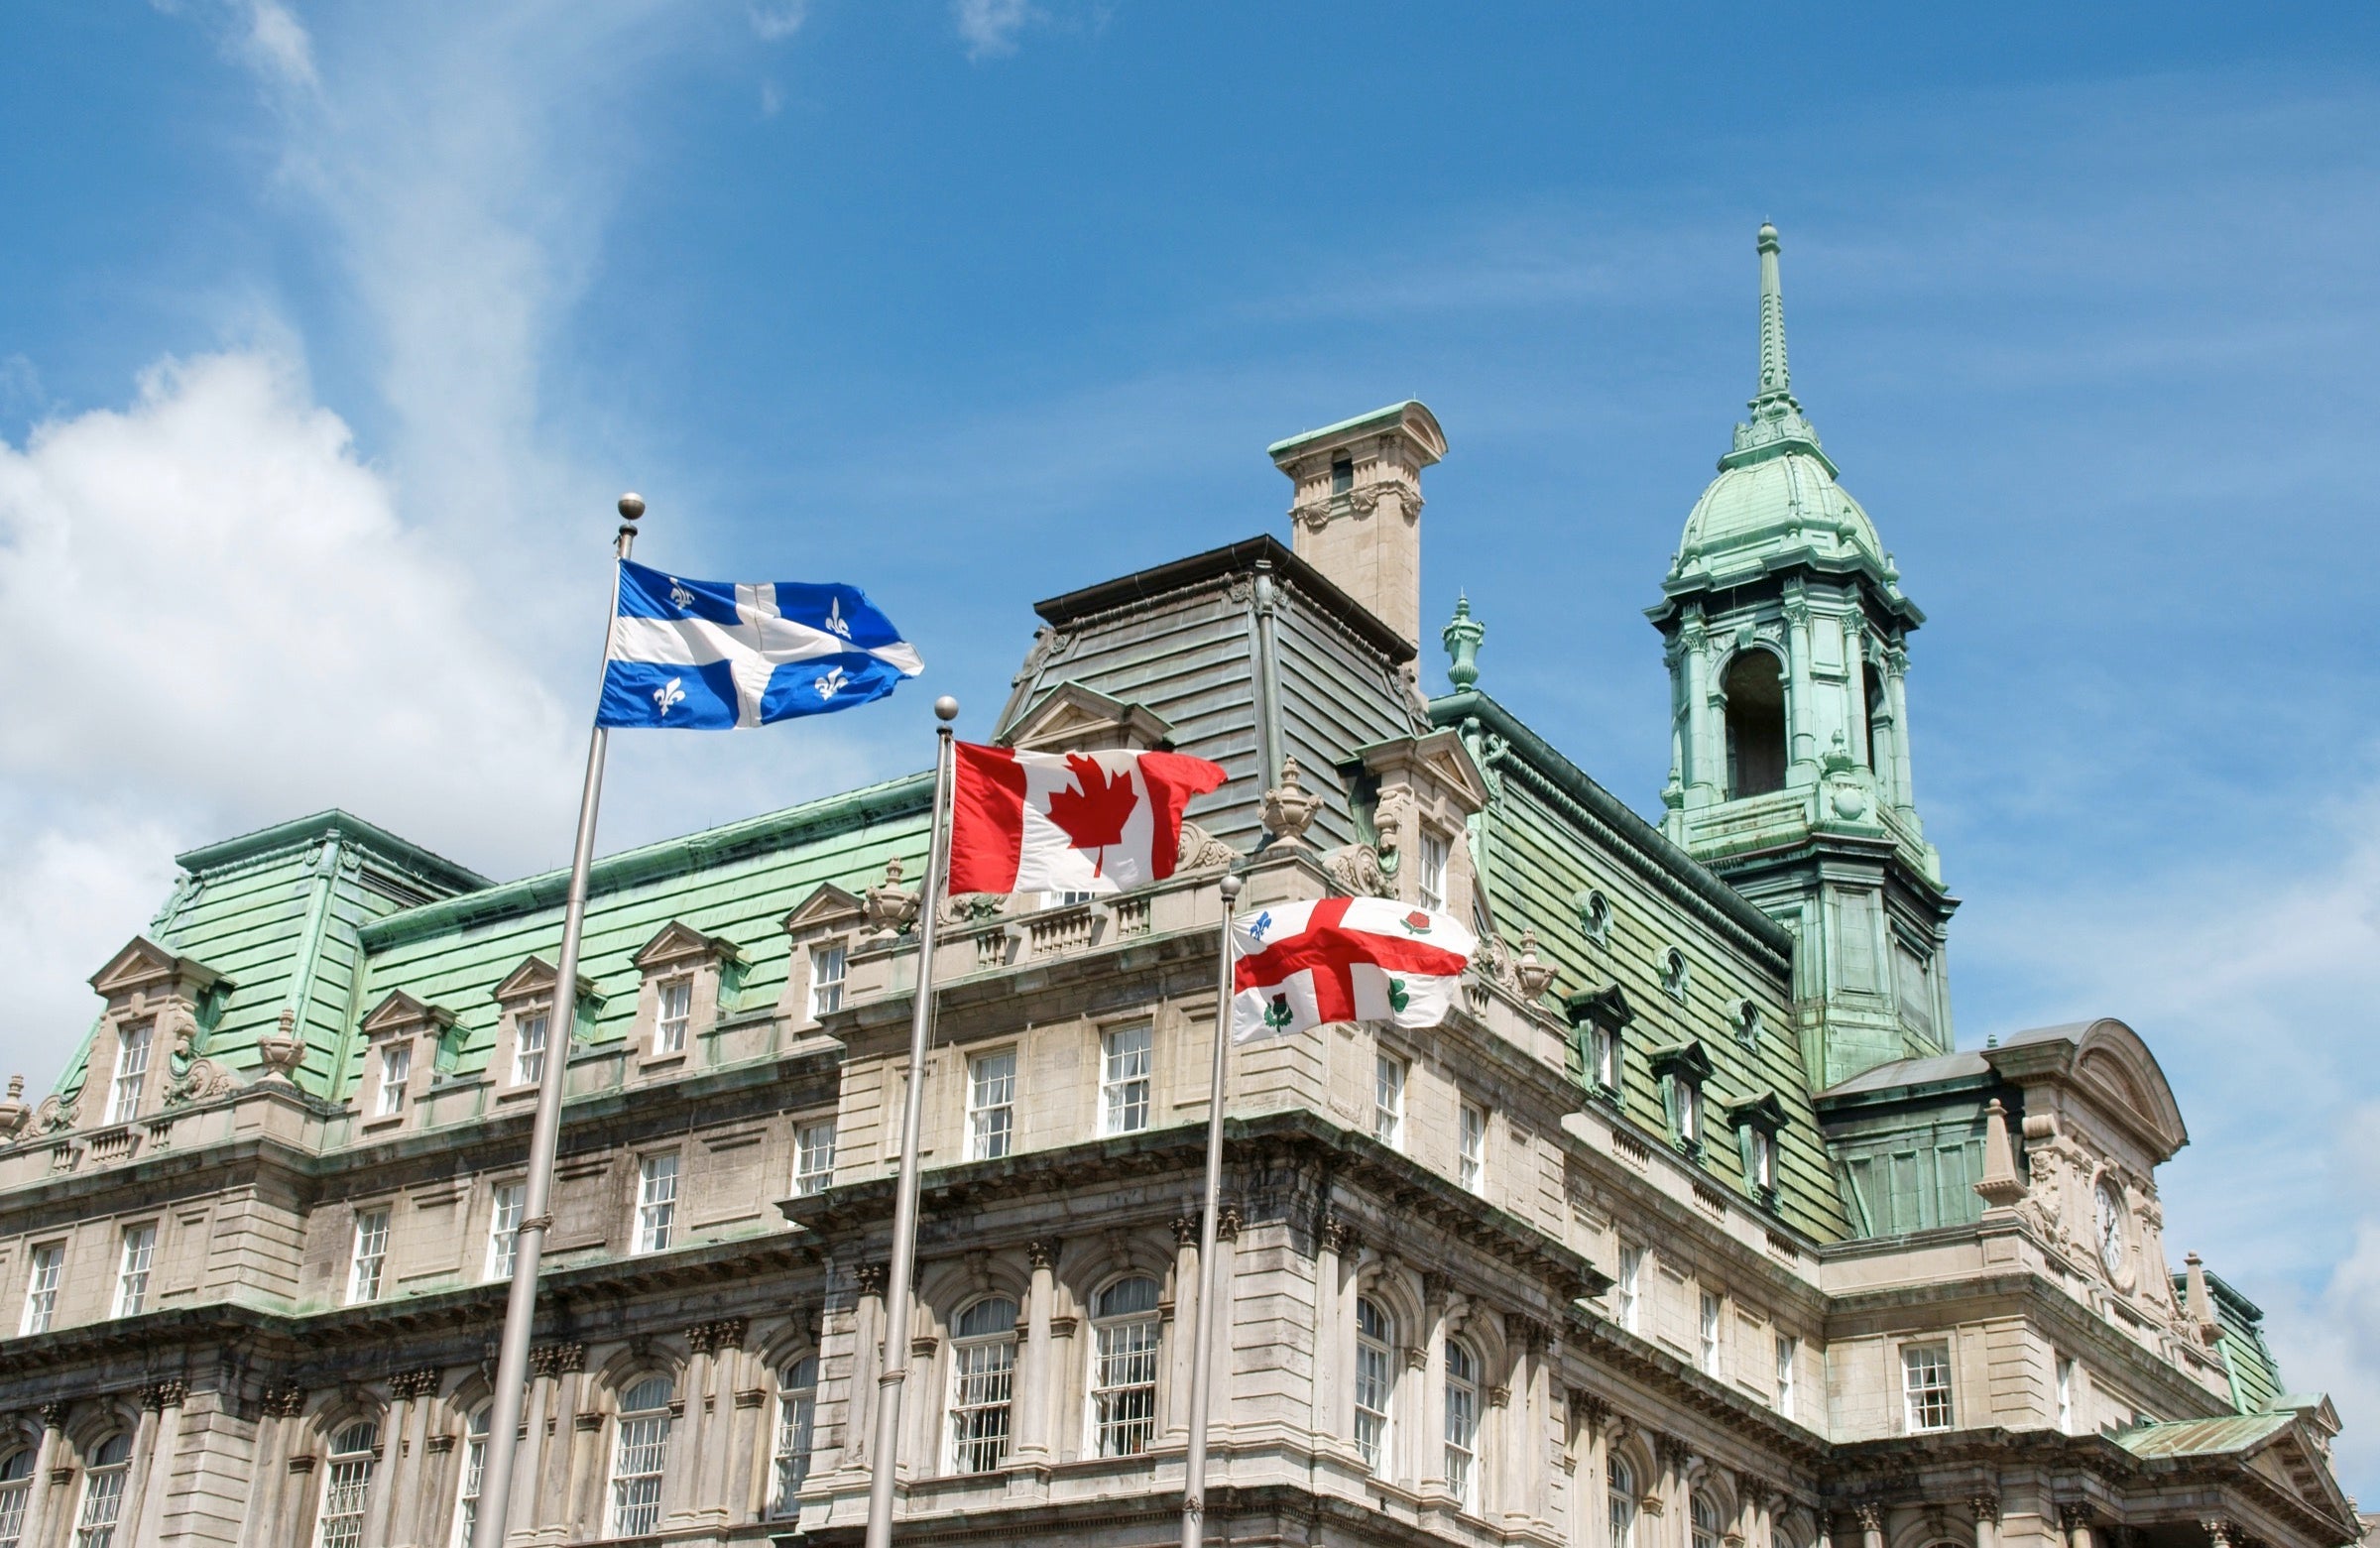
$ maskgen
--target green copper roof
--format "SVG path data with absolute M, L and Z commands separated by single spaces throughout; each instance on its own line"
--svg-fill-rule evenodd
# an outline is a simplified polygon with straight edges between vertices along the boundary
M 2204 1273 L 2219 1332 L 2217 1347 L 2231 1388 L 2234 1408 L 2244 1414 L 2261 1414 L 2276 1407 L 2284 1389 L 2283 1377 L 2262 1332 L 2262 1311 L 2239 1292 L 2210 1270 Z M 2187 1295 L 2188 1277 L 2185 1272 L 2172 1275 L 2177 1293 Z
M 1801 559 L 1867 571 L 1892 594 L 1897 578 L 1874 526 L 1858 502 L 1837 484 L 1837 470 L 1791 390 L 1778 261 L 1780 245 L 1774 226 L 1762 225 L 1757 240 L 1760 267 L 1759 377 L 1748 419 L 1735 427 L 1732 449 L 1719 461 L 1720 475 L 1708 486 L 1688 518 L 1666 588 L 1674 591 L 1740 578 Z
M 1409 414 L 1417 414 L 1435 435 L 1441 453 L 1444 447 L 1444 438 L 1431 412 L 1417 400 L 1406 400 L 1322 427 L 1302 432 L 1271 444 L 1266 449 L 1267 455 L 1277 459 L 1311 442 L 1337 438 L 1373 429 L 1385 429 L 1403 422 Z

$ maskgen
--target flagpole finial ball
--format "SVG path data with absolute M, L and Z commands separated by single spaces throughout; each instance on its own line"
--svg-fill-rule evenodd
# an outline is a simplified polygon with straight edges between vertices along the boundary
M 938 698 L 932 707 L 937 718 L 946 723 L 955 720 L 959 712 L 959 705 L 955 697 L 945 695 Z
M 633 492 L 622 495 L 616 504 L 620 516 L 626 521 L 633 523 L 641 519 L 646 510 L 646 503 L 639 494 Z
M 1227 904 L 1236 898 L 1243 889 L 1243 879 L 1236 875 L 1227 874 L 1219 880 L 1219 889 L 1221 895 Z

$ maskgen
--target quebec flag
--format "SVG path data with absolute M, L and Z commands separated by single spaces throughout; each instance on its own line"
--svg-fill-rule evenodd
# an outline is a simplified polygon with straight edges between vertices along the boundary
M 841 584 L 766 583 L 748 584 L 687 580 L 624 560 L 619 565 L 618 605 L 611 632 L 597 725 L 677 729 L 735 729 L 849 708 L 889 695 L 902 678 L 921 673 L 923 663 L 911 646 L 858 588 Z

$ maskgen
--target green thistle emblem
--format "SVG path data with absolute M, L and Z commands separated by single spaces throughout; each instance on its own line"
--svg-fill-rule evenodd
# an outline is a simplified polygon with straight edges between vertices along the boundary
M 1388 998 L 1393 1011 L 1400 1013 L 1407 1009 L 1410 998 L 1403 980 L 1391 978 L 1388 984 Z
M 1263 1017 L 1264 1024 L 1276 1031 L 1288 1027 L 1294 1018 L 1294 1014 L 1285 995 L 1275 995 L 1266 1007 Z

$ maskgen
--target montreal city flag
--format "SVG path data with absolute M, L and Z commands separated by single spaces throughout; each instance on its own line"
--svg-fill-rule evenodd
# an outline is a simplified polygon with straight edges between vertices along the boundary
M 1437 1025 L 1454 1006 L 1456 991 L 1478 941 L 1447 915 L 1389 899 L 1336 897 L 1278 904 L 1239 916 L 1234 923 L 1240 955 L 1236 968 L 1233 1024 L 1234 1041 L 1300 1032 L 1337 1021 L 1373 1020 L 1419 1029 Z

